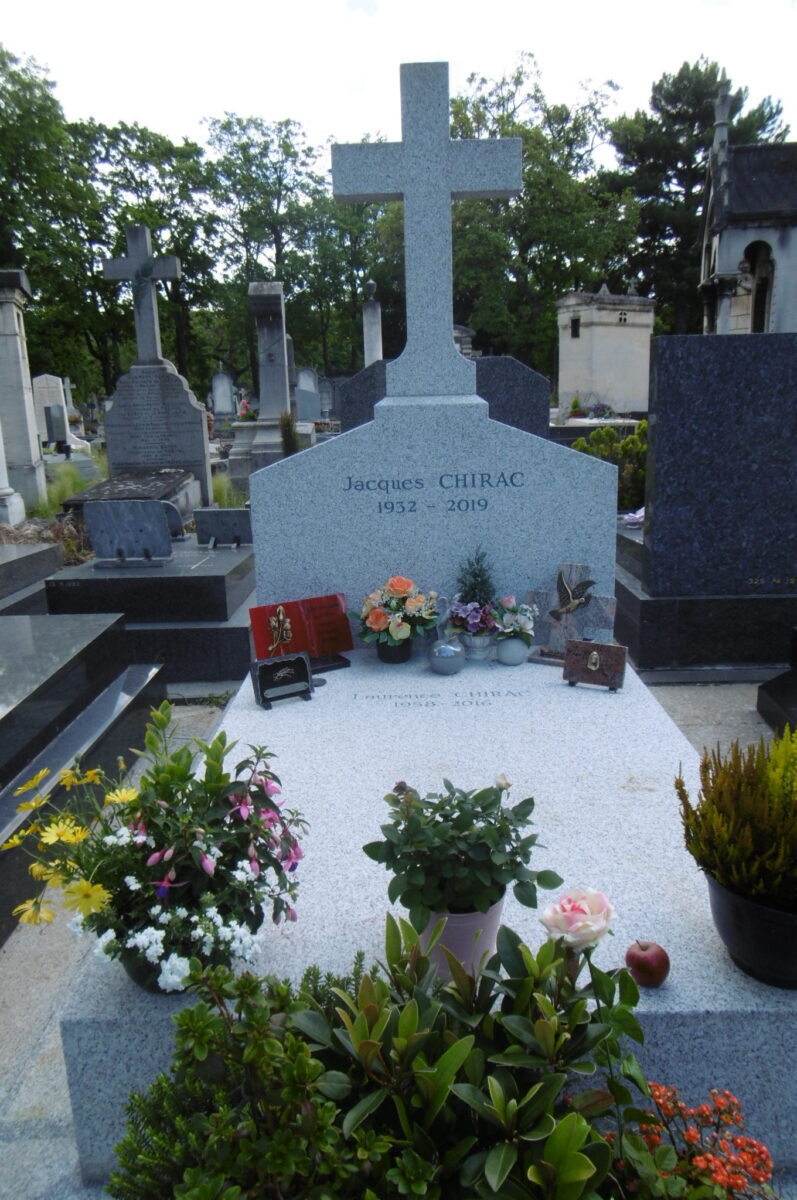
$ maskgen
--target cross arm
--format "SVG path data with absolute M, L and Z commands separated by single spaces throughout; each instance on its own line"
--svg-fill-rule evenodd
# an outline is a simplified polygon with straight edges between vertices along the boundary
M 451 147 L 449 183 L 453 199 L 508 198 L 522 191 L 522 138 L 502 138 L 498 139 L 456 139 L 451 141 Z
M 332 145 L 332 158 L 333 195 L 340 201 L 358 203 L 379 200 L 400 200 L 403 195 L 403 146 L 399 143 L 359 143 Z

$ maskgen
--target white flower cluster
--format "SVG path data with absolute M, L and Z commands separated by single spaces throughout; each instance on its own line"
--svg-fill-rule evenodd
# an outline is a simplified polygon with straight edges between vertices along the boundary
M 178 991 L 182 990 L 184 981 L 189 972 L 189 959 L 173 953 L 162 961 L 158 981 L 159 986 L 164 992 Z
M 130 830 L 127 826 L 120 826 L 114 833 L 104 836 L 102 840 L 104 845 L 111 846 L 122 846 L 130 844 L 133 840 L 133 836 Z
M 204 915 L 192 915 L 190 921 L 195 926 L 190 935 L 192 939 L 201 943 L 200 947 L 202 954 L 209 955 L 217 948 L 222 947 L 229 951 L 231 957 L 254 961 L 257 940 L 245 924 L 232 920 L 226 924 L 215 906 L 209 906 Z
M 129 875 L 125 877 L 124 881 L 128 888 L 133 891 L 140 890 L 142 884 L 133 875 Z
M 249 859 L 239 861 L 235 869 L 231 873 L 234 879 L 241 883 L 248 884 L 253 882 L 256 877 L 253 870 Z
M 156 929 L 150 926 L 131 934 L 125 941 L 125 947 L 131 949 L 135 948 L 141 951 L 149 962 L 157 964 L 163 956 L 165 931 L 161 929 Z
M 98 937 L 94 950 L 95 955 L 110 954 L 111 943 L 115 943 L 115 935 L 113 929 L 108 929 Z

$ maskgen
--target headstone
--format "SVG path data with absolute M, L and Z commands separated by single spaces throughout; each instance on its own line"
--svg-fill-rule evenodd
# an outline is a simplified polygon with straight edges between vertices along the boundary
M 297 421 L 302 422 L 306 421 L 313 422 L 321 420 L 321 398 L 319 392 L 317 374 L 312 368 L 298 368 L 297 375 L 297 384 L 295 392 L 295 408 Z
M 618 573 L 618 639 L 628 646 L 635 664 L 648 668 L 716 664 L 786 663 L 789 658 L 791 629 L 797 621 L 797 521 L 795 517 L 795 481 L 797 477 L 797 407 L 793 390 L 797 371 L 797 333 L 737 337 L 673 336 L 654 339 L 651 381 L 651 405 L 643 544 Z M 620 534 L 621 546 L 634 534 Z
M 179 468 L 190 471 L 198 481 L 203 502 L 210 503 L 212 495 L 206 413 L 174 366 L 162 357 L 154 280 L 180 278 L 180 264 L 174 256 L 158 259 L 153 258 L 149 230 L 144 226 L 129 226 L 126 232 L 128 257 L 104 262 L 103 269 L 106 278 L 132 280 L 137 346 L 137 358 L 130 371 L 119 380 L 110 410 L 106 412 L 105 427 L 109 472 L 112 478 L 122 474 L 153 471 L 162 468 Z
M 381 316 L 381 304 L 376 298 L 376 283 L 370 279 L 365 286 L 365 299 L 363 303 L 363 330 L 364 364 L 366 368 L 374 362 L 379 361 L 383 358 L 382 329 Z
M 377 150 L 376 161 L 388 174 L 383 184 L 376 166 L 367 187 L 383 194 L 406 194 L 408 345 L 400 360 L 385 365 L 387 386 L 400 389 L 377 405 L 371 422 L 251 476 L 250 487 L 259 604 L 277 603 L 308 595 L 342 591 L 353 608 L 383 579 L 399 572 L 450 596 L 461 564 L 480 544 L 489 552 L 500 594 L 524 591 L 554 578 L 560 560 L 591 562 L 600 593 L 610 593 L 614 584 L 616 468 L 488 418 L 488 404 L 474 394 L 476 366 L 456 352 L 451 334 L 450 195 L 520 188 L 520 150 L 515 142 L 449 143 L 446 64 L 402 67 L 405 146 L 349 146 L 343 156 L 345 188 L 333 168 L 334 187 L 348 195 L 364 184 L 357 157 Z M 428 122 L 437 127 L 433 138 L 417 127 Z M 445 179 L 444 191 L 427 181 Z M 462 385 L 466 395 L 451 394 Z M 342 161 L 333 148 L 333 164 Z M 426 262 L 436 264 L 431 277 Z
M 24 322 L 24 306 L 31 297 L 30 285 L 24 272 L 19 270 L 0 271 L 0 425 L 3 431 L 6 467 L 9 487 L 22 498 L 29 510 L 46 500 L 46 477 L 36 428 L 30 372 L 27 355 Z
M 542 437 L 549 435 L 551 385 L 547 379 L 510 356 L 484 356 L 475 360 L 477 394 L 488 401 L 490 418 Z M 386 362 L 374 363 L 340 386 L 342 431 L 346 431 L 373 419 L 374 405 L 386 395 Z
M 83 438 L 85 435 L 85 429 L 82 414 L 75 404 L 72 396 L 71 381 L 69 377 L 64 377 L 62 380 L 63 389 L 71 434 L 78 438 Z
M 91 544 L 96 556 L 93 564 L 97 568 L 112 566 L 159 565 L 172 558 L 172 544 L 167 515 L 161 502 L 156 500 L 113 500 L 109 501 L 93 501 L 84 505 L 83 514 Z
M 245 508 L 222 509 L 218 508 L 199 508 L 194 510 L 194 517 L 196 524 L 197 545 L 230 545 L 235 546 L 252 545 L 251 518 L 249 509 Z
M 402 142 L 332 146 L 333 193 L 338 199 L 359 202 L 374 200 L 404 200 L 404 212 L 407 342 L 404 353 L 387 367 L 387 389 L 390 396 L 472 395 L 475 390 L 475 367 L 458 353 L 452 335 L 452 293 L 451 203 L 452 199 L 509 197 L 519 190 L 521 143 L 519 139 L 450 139 L 448 65 L 444 63 L 417 63 L 401 65 Z
M 34 405 L 38 432 L 42 443 L 60 443 L 62 447 L 68 446 L 85 454 L 90 454 L 90 444 L 80 437 L 70 424 L 66 396 L 62 379 L 58 376 L 46 374 L 32 378 Z
M 617 413 L 644 413 L 648 412 L 650 352 L 654 315 L 654 299 L 638 296 L 633 289 L 625 294 L 612 295 L 604 283 L 597 293 L 572 292 L 556 302 L 559 342 L 559 373 L 558 386 L 560 420 L 570 412 L 573 399 L 578 397 L 582 408 L 594 403 L 608 404 Z
M 249 303 L 257 325 L 259 378 L 259 412 L 256 431 L 251 448 L 251 469 L 257 469 L 279 459 L 282 454 L 279 421 L 282 413 L 290 411 L 290 394 L 288 354 L 285 326 L 283 287 L 282 282 L 252 282 L 248 290 Z
M 235 417 L 237 410 L 234 382 L 231 376 L 223 370 L 219 370 L 212 376 L 211 390 L 213 411 L 216 417 Z
M 25 519 L 25 506 L 21 496 L 10 487 L 5 456 L 2 428 L 0 426 L 0 523 L 11 525 L 16 525 Z

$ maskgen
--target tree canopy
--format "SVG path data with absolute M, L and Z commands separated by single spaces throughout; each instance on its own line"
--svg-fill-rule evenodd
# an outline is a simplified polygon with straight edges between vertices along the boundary
M 207 144 L 173 140 L 139 125 L 67 122 L 45 71 L 0 47 L 0 267 L 24 267 L 36 295 L 27 319 L 32 372 L 69 373 L 79 396 L 110 392 L 134 356 L 130 287 L 102 278 L 101 260 L 124 253 L 124 226 L 142 222 L 151 228 L 155 253 L 174 253 L 182 260 L 182 279 L 159 284 L 163 349 L 202 397 L 219 361 L 242 383 L 257 386 L 254 325 L 248 309 L 247 288 L 251 280 L 280 279 L 285 286 L 287 317 L 298 360 L 331 375 L 361 367 L 361 307 L 365 281 L 374 277 L 382 305 L 386 356 L 399 354 L 404 340 L 402 207 L 399 203 L 350 205 L 334 203 L 319 149 L 310 145 L 299 123 L 228 114 L 207 121 Z M 507 353 L 549 375 L 556 359 L 556 299 L 575 289 L 593 290 L 606 278 L 616 291 L 633 281 L 656 297 L 661 328 L 676 331 L 699 329 L 697 232 L 719 69 L 704 59 L 654 83 L 649 109 L 610 122 L 606 114 L 613 85 L 582 91 L 574 105 L 551 103 L 542 92 L 535 60 L 524 54 L 514 73 L 493 82 L 475 74 L 451 104 L 451 135 L 471 138 L 520 137 L 523 144 L 523 193 L 509 201 L 459 201 L 453 207 L 454 321 L 474 328 L 477 349 Z M 731 102 L 733 142 L 784 138 L 780 105 L 768 98 L 745 112 L 747 90 L 738 87 Z M 612 142 L 619 165 L 611 171 L 596 166 L 596 150 Z

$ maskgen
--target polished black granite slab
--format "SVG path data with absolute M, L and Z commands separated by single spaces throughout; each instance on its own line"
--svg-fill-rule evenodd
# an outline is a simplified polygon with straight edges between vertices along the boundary
M 777 733 L 782 733 L 787 724 L 792 730 L 797 729 L 797 625 L 791 631 L 790 669 L 759 686 L 757 697 L 757 711 Z
M 617 608 L 614 629 L 616 641 L 628 647 L 631 660 L 638 669 L 693 667 L 717 664 L 757 665 L 788 662 L 790 632 L 797 619 L 797 596 L 651 596 L 632 573 L 618 565 L 616 569 Z
M 57 544 L 0 544 L 0 597 L 1 599 L 32 585 L 58 570 L 62 566 L 64 555 L 63 548 Z
M 488 402 L 490 418 L 515 427 L 546 439 L 549 431 L 551 386 L 549 380 L 510 356 L 488 356 L 476 359 L 476 393 Z M 345 432 L 373 419 L 373 406 L 386 396 L 386 362 L 379 360 L 339 386 L 339 404 L 340 408 L 341 430 Z
M 30 758 L 56 736 L 120 671 L 122 623 L 119 613 L 102 615 L 42 616 L 0 616 L 0 791 Z
M 769 596 L 797 597 L 797 333 L 743 336 L 671 336 L 654 339 L 652 355 L 645 545 L 647 551 L 642 579 L 648 595 L 658 597 L 747 597 L 746 611 L 755 611 L 752 599 L 760 596 L 766 611 Z M 781 611 L 792 611 L 786 602 Z
M 46 581 L 47 602 L 50 614 L 78 613 L 123 612 L 126 622 L 155 622 L 226 621 L 254 587 L 254 559 L 252 551 L 223 547 L 212 550 L 197 546 L 195 537 L 183 543 L 174 543 L 174 557 L 162 566 L 96 568 L 90 563 L 63 570 Z

